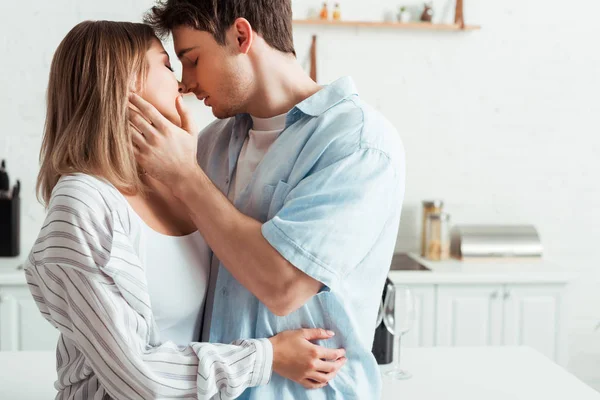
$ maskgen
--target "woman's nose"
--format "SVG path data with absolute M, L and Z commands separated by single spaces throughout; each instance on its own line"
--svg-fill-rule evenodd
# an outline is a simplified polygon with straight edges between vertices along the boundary
M 178 85 L 178 90 L 180 94 L 184 94 L 188 92 L 188 90 L 185 84 L 181 82 L 179 82 Z

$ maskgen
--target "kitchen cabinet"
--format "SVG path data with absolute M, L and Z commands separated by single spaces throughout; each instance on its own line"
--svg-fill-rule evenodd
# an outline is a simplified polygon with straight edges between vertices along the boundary
M 500 284 L 468 282 L 469 283 L 412 284 L 398 283 L 411 287 L 416 301 L 417 316 L 414 328 L 403 338 L 403 347 L 428 347 L 432 346 L 451 347 L 503 346 L 527 346 L 535 349 L 563 366 L 567 364 L 566 313 L 565 307 L 566 283 L 538 283 L 518 284 L 510 283 Z
M 417 317 L 414 328 L 403 337 L 403 347 L 471 347 L 494 346 L 530 346 L 564 367 L 568 364 L 567 309 L 569 284 L 577 275 L 546 260 L 493 261 L 464 261 L 452 260 L 437 262 L 426 260 L 415 254 L 408 255 L 427 269 L 402 271 L 393 269 L 388 275 L 394 284 L 408 286 L 414 291 L 417 309 Z
M 439 285 L 437 289 L 437 309 L 436 322 L 437 326 L 436 345 L 441 346 L 496 346 L 502 344 L 502 322 L 503 318 L 502 291 L 502 285 Z
M 58 337 L 58 331 L 45 320 L 40 313 L 26 285 L 6 285 L 0 286 L 0 351 L 11 351 L 28 350 L 32 351 L 51 350 L 55 350 Z
M 564 344 L 566 340 L 566 297 L 564 285 L 541 285 L 530 284 L 526 285 L 506 285 L 503 293 L 504 318 L 503 345 L 512 346 L 527 346 L 533 348 L 562 365 L 567 365 L 566 348 Z
M 412 329 L 403 336 L 402 341 L 402 346 L 409 347 L 429 347 L 434 345 L 435 305 L 435 288 L 431 285 L 409 285 L 411 291 L 415 299 L 415 323 Z

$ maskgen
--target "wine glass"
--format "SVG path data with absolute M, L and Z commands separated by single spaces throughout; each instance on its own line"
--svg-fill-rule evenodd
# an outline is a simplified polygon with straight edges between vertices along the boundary
M 415 303 L 413 295 L 409 287 L 405 286 L 395 286 L 394 289 L 387 292 L 384 304 L 383 320 L 386 327 L 394 336 L 394 357 L 395 363 L 393 369 L 386 372 L 386 375 L 398 380 L 402 380 L 409 379 L 412 375 L 408 372 L 400 368 L 401 340 L 402 336 L 408 332 L 412 327 L 415 321 Z

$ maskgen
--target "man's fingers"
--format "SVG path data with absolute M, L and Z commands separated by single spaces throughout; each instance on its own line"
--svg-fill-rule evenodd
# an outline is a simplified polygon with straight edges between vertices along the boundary
M 323 361 L 321 360 L 316 363 L 316 370 L 320 372 L 327 373 L 335 372 L 337 371 L 346 363 L 347 359 L 343 357 L 334 361 Z
M 134 146 L 134 150 L 137 150 L 138 152 L 142 152 L 146 151 L 148 147 L 148 142 L 147 144 L 146 139 L 139 131 L 132 129 L 131 132 L 132 142 Z
M 326 383 L 322 383 L 314 381 L 309 379 L 306 379 L 301 382 L 302 386 L 303 386 L 308 389 L 317 389 L 325 387 L 328 384 Z
M 148 144 L 155 144 L 158 134 L 155 128 L 145 119 L 137 112 L 130 111 L 130 117 L 129 115 L 130 125 L 135 131 L 143 136 Z
M 318 355 L 321 360 L 337 360 L 345 356 L 346 353 L 344 349 L 334 349 L 326 348 L 321 346 L 317 346 L 317 351 Z
M 141 97 L 135 93 L 131 93 L 129 97 L 130 102 L 136 107 L 137 107 L 144 116 L 146 118 L 157 128 L 159 132 L 164 133 L 167 131 L 167 128 L 170 123 L 156 108 Z
M 311 341 L 313 340 L 328 339 L 334 336 L 335 334 L 334 332 L 327 330 L 319 328 L 312 328 L 310 329 L 302 329 L 302 333 L 304 338 L 307 340 Z
M 190 134 L 194 136 L 198 134 L 197 129 L 193 120 L 191 113 L 185 104 L 184 99 L 183 101 L 183 96 L 178 96 L 176 103 L 176 107 L 181 120 L 181 127 Z

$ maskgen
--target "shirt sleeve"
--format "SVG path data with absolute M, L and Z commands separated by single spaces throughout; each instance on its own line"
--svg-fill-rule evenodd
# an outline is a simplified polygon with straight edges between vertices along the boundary
M 42 314 L 82 355 L 84 370 L 89 369 L 96 375 L 100 384 L 111 397 L 123 399 L 188 398 L 209 399 L 217 395 L 224 399 L 237 398 L 246 388 L 269 383 L 272 366 L 272 347 L 269 340 L 242 340 L 229 344 L 192 343 L 182 348 L 169 341 L 156 347 L 148 345 L 149 329 L 142 316 L 131 307 L 105 269 L 111 257 L 110 250 L 114 233 L 109 225 L 110 217 L 78 200 L 75 196 L 58 191 L 50 205 L 47 219 L 32 252 L 26 271 L 26 275 L 30 290 Z M 72 379 L 80 379 L 81 366 L 67 364 L 74 362 L 70 358 L 60 357 L 57 367 L 59 388 L 69 386 Z
M 304 178 L 286 196 L 282 207 L 273 218 L 262 226 L 263 236 L 281 255 L 297 268 L 325 285 L 325 290 L 336 290 L 342 278 L 364 259 L 382 232 L 386 223 L 390 219 L 392 207 L 400 207 L 402 201 L 400 188 L 403 183 L 403 177 L 388 155 L 377 149 L 360 149 L 341 159 L 333 162 Z

